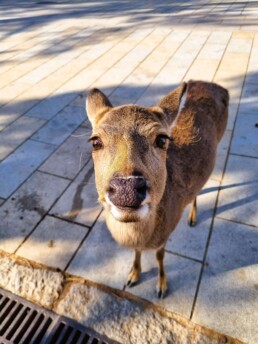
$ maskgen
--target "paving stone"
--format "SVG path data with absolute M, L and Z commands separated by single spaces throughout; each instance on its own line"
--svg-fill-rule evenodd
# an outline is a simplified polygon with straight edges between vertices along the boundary
M 203 32 L 193 32 L 184 39 L 183 42 L 172 57 L 164 67 L 158 74 L 155 78 L 152 83 L 143 94 L 138 101 L 139 104 L 143 106 L 150 106 L 156 103 L 167 93 L 181 82 L 185 75 L 187 71 L 195 59 L 202 47 L 206 41 L 209 34 L 208 32 Z
M 60 314 L 75 319 L 81 323 L 121 343 L 128 343 L 137 344 L 146 343 L 150 344 L 163 343 L 176 343 L 174 344 L 189 343 L 218 344 L 226 340 L 229 344 L 240 343 L 230 338 L 214 333 L 210 330 L 194 325 L 186 320 L 176 315 L 162 313 L 159 309 L 155 309 L 144 303 L 140 300 L 130 299 L 124 295 L 123 296 L 117 295 L 113 292 L 108 292 L 102 289 L 80 283 L 71 283 L 64 291 L 59 301 L 55 306 L 55 311 Z
M 98 197 L 95 185 L 95 180 L 92 160 L 90 160 L 86 166 L 75 179 L 66 191 L 55 205 L 51 210 L 51 214 L 53 214 L 59 217 L 68 219 L 78 223 L 90 226 L 94 223 L 98 216 L 102 208 L 98 201 Z
M 37 119 L 30 118 L 26 116 L 23 116 L 16 121 L 4 130 L 0 132 L 0 160 L 5 158 L 8 155 L 27 139 L 45 123 L 45 121 Z
M 247 343 L 256 344 L 258 340 L 258 330 L 257 326 L 258 308 L 257 288 L 258 272 L 258 229 L 244 225 L 217 219 L 215 223 L 208 253 L 208 265 L 205 269 L 201 284 L 193 318 L 193 321 L 215 329 L 226 334 L 234 336 Z
M 39 169 L 41 171 L 71 179 L 73 179 L 76 175 L 91 157 L 92 145 L 88 141 L 89 136 L 90 138 L 89 128 L 78 128 L 50 157 Z
M 30 98 L 26 100 L 22 99 L 21 101 L 18 96 L 14 101 L 5 105 L 0 108 L 0 130 L 4 129 L 4 128 L 10 124 L 22 115 L 26 113 L 26 111 L 35 105 L 38 101 L 39 100 Z
M 30 109 L 26 114 L 28 116 L 45 119 L 46 120 L 48 120 L 52 118 L 68 104 L 76 97 L 76 93 L 69 93 L 67 94 L 57 94 L 50 96 L 47 98 L 43 100 Z
M 258 158 L 258 130 L 255 126 L 258 122 L 257 115 L 252 115 L 245 114 L 243 115 L 238 115 L 235 128 L 231 146 L 230 153 L 232 153 L 240 155 L 244 155 Z
M 97 222 L 91 230 L 89 235 L 82 245 L 74 258 L 68 268 L 69 273 L 81 276 L 92 281 L 107 285 L 113 288 L 122 289 L 125 283 L 133 261 L 133 250 L 119 246 L 112 237 L 106 226 L 104 215 L 102 213 Z
M 148 300 L 169 310 L 183 315 L 188 318 L 190 317 L 192 307 L 201 267 L 201 264 L 185 258 L 179 257 L 169 253 L 166 253 L 164 263 L 164 267 L 167 275 L 168 283 L 168 292 L 165 299 L 158 299 L 156 292 L 156 288 L 158 276 L 158 270 L 155 258 L 155 251 L 151 252 L 144 252 L 142 259 L 142 270 L 140 282 L 135 287 L 125 289 L 129 292 Z M 130 268 L 133 261 L 133 256 L 131 260 L 128 267 Z
M 251 49 L 252 45 L 252 38 L 247 37 L 243 38 L 239 38 L 233 37 L 230 41 L 227 50 L 229 52 L 234 52 L 249 53 Z
M 227 44 L 228 40 L 230 39 L 231 33 L 229 32 L 224 32 L 214 31 L 214 33 L 213 31 L 207 41 L 207 44 L 218 44 L 220 45 Z
M 0 286 L 5 289 L 39 304 L 47 308 L 52 308 L 53 305 L 58 298 L 62 290 L 64 279 L 63 275 L 61 273 L 44 269 L 34 268 L 30 262 L 24 260 L 23 264 L 16 264 L 17 258 L 9 257 L 0 252 Z
M 227 130 L 231 130 L 232 131 L 234 129 L 234 125 L 238 111 L 238 107 L 239 105 L 240 99 L 233 99 L 235 100 L 230 100 L 228 112 L 228 117 Z M 228 89 L 230 89 L 229 87 Z
M 2 206 L 0 209 L 0 235 L 1 239 L 0 244 L 0 248 L 8 252 L 13 253 L 41 219 L 69 184 L 69 181 L 58 177 L 49 175 L 39 172 L 35 172 Z
M 5 201 L 5 200 L 0 198 L 0 206 L 2 206 L 2 205 Z
M 45 265 L 59 268 L 63 270 L 66 266 L 89 230 L 84 227 L 65 221 L 48 216 L 36 227 L 34 232 L 29 237 L 21 246 L 16 253 L 18 255 Z
M 216 199 L 218 193 L 218 189 L 219 183 L 213 180 L 209 180 L 204 187 L 200 194 L 197 198 L 198 216 L 198 221 L 196 227 L 189 227 L 187 220 L 190 206 L 187 207 L 182 218 L 174 231 L 170 236 L 167 243 L 166 248 L 167 250 L 192 258 L 202 261 L 204 254 L 210 229 L 211 222 L 213 217 L 213 211 Z
M 211 176 L 210 175 L 210 179 L 221 181 L 224 169 L 229 149 L 230 142 L 232 134 L 232 130 L 226 130 L 222 139 L 218 146 L 217 151 L 216 163 Z
M 110 99 L 116 104 L 121 104 L 129 102 L 134 103 L 137 101 L 151 82 L 168 60 L 174 53 L 179 46 L 183 39 L 187 37 L 188 33 L 186 30 L 183 34 L 178 29 L 169 34 L 147 58 L 125 79 L 121 85 L 117 87 L 111 95 Z
M 28 140 L 18 148 L 3 161 L 0 164 L 0 178 L 1 182 L 0 187 L 0 197 L 7 198 L 37 169 L 55 149 L 56 146 L 45 143 L 37 142 L 33 140 Z
M 34 135 L 33 135 L 32 139 L 42 142 L 49 143 L 53 145 L 59 145 L 85 120 L 86 116 L 82 117 L 80 112 L 78 111 L 78 107 L 74 108 L 69 106 L 59 113 L 53 118 L 42 128 Z
M 258 164 L 258 159 L 254 158 L 242 157 L 244 156 L 229 155 L 229 159 L 227 165 L 222 185 L 222 189 L 220 192 L 218 205 L 216 215 L 222 218 L 239 222 L 255 226 L 258 224 L 258 215 L 257 211 L 258 207 L 258 186 L 257 188 L 258 180 L 257 176 Z
M 243 91 L 243 92 L 239 109 L 240 114 L 241 113 L 252 114 L 257 115 L 258 113 L 258 106 L 257 102 L 258 92 L 258 83 L 256 84 L 252 84 L 245 84 Z

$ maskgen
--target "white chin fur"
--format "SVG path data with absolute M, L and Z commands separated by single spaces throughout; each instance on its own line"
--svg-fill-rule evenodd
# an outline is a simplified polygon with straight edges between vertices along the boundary
M 124 211 L 115 206 L 110 200 L 107 194 L 105 197 L 105 199 L 107 203 L 110 207 L 110 211 L 113 217 L 117 220 L 122 220 L 125 214 Z M 145 201 L 149 199 L 149 195 L 147 195 L 147 196 L 140 206 L 140 208 L 134 211 L 134 214 L 139 216 L 140 219 L 144 218 L 149 212 L 149 208 L 150 210 L 149 204 Z

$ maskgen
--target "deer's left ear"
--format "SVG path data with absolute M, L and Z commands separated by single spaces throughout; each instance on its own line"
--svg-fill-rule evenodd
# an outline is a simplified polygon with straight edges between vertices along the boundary
M 111 103 L 104 93 L 103 93 L 99 90 L 95 88 L 91 90 L 90 90 L 87 96 L 86 101 L 86 111 L 89 119 L 92 125 L 98 120 L 101 116 L 112 108 L 112 104 Z
M 181 108 L 182 102 L 184 101 L 184 97 L 186 93 L 187 83 L 183 82 L 180 86 L 173 90 L 163 98 L 162 99 L 158 104 L 158 106 L 162 108 L 167 117 L 168 124 L 171 126 Z

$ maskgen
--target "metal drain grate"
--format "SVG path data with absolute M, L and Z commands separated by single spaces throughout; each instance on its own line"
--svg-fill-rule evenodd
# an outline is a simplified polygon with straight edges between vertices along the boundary
M 26 300 L 0 288 L 0 344 L 85 344 L 115 344 L 115 342 L 103 336 L 73 320 L 68 318 L 59 316 L 52 312 L 44 309 Z

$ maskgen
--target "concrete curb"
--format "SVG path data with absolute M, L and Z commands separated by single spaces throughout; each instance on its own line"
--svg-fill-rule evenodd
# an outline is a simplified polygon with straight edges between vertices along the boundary
M 124 344 L 129 343 L 164 343 L 219 344 L 223 343 L 238 344 L 243 342 L 196 324 L 180 316 L 123 291 L 119 291 L 66 273 L 19 257 L 0 250 L 0 287 L 64 316 L 72 318 L 102 334 Z

